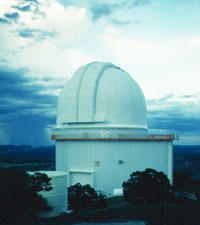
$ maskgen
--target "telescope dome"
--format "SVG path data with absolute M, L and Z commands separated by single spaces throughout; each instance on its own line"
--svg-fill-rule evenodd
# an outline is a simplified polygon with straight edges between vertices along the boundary
M 59 98 L 57 111 L 57 126 L 69 126 L 67 125 L 79 126 L 85 124 L 92 126 L 121 127 L 131 127 L 140 129 L 147 129 L 146 116 L 147 115 L 145 98 L 141 89 L 134 79 L 126 72 L 113 64 L 105 62 L 93 62 L 83 66 L 78 69 L 64 87 Z

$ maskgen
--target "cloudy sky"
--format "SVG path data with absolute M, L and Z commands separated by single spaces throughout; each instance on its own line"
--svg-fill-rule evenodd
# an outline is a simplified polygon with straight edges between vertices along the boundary
M 24 144 L 39 145 L 54 144 L 50 140 L 50 128 L 55 122 L 57 98 L 63 86 L 78 67 L 92 61 L 109 61 L 127 71 L 140 85 L 145 95 L 148 108 L 148 126 L 152 129 L 162 129 L 180 133 L 180 144 L 200 144 L 200 13 L 200 0 L 194 0 L 80 0 L 0 0 L 0 144 Z

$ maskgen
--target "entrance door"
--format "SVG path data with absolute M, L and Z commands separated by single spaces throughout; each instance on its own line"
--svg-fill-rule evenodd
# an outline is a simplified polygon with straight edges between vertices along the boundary
M 76 172 L 72 171 L 68 174 L 70 175 L 69 178 L 69 185 L 71 186 L 76 184 L 79 183 L 82 185 L 84 185 L 88 184 L 92 187 L 93 187 L 92 174 L 92 172 Z

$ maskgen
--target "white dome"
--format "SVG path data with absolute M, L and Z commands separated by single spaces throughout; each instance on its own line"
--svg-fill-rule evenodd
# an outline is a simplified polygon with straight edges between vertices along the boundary
M 97 126 L 101 125 L 112 127 L 112 126 L 142 128 L 147 130 L 146 117 L 146 104 L 144 96 L 138 84 L 132 79 L 130 75 L 118 67 L 110 63 L 100 62 L 93 62 L 79 68 L 65 86 L 62 91 L 58 102 L 57 125 L 61 126 L 64 125 L 74 125 L 88 124 Z

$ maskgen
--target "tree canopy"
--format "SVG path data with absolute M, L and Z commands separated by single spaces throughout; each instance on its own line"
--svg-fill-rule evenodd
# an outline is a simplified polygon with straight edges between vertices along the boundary
M 172 187 L 170 184 L 169 180 L 166 175 L 162 172 L 157 172 L 156 170 L 152 169 L 147 169 L 144 171 L 138 171 L 134 172 L 131 174 L 129 179 L 125 182 L 123 182 L 123 185 L 124 199 L 129 202 L 136 204 L 147 202 L 158 202 L 162 201 L 167 200 L 172 192 Z
M 193 181 L 188 172 L 186 171 L 174 171 L 173 176 L 173 184 L 176 189 L 182 189 L 189 186 L 193 183 Z
M 107 204 L 102 194 L 100 194 L 98 195 L 96 191 L 88 184 L 84 185 L 82 185 L 79 183 L 69 187 L 68 190 L 68 198 L 69 208 L 75 211 L 75 212 L 79 212 L 81 210 L 89 207 L 104 208 L 108 205 Z

